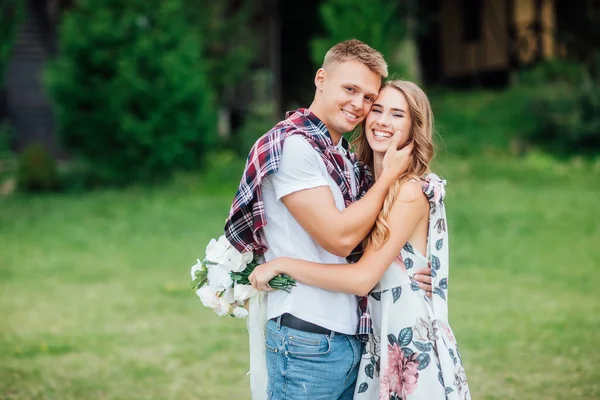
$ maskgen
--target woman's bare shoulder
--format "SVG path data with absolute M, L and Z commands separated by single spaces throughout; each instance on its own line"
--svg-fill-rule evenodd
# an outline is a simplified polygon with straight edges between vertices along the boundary
M 420 214 L 425 214 L 429 212 L 429 203 L 427 198 L 423 192 L 422 184 L 420 182 L 412 181 L 407 181 L 402 184 L 399 192 L 397 197 L 397 201 L 398 205 L 408 206 L 410 202 L 410 207 Z
M 401 184 L 397 199 L 406 202 L 412 202 L 416 201 L 423 204 L 423 205 L 427 205 L 428 202 L 423 190 L 422 184 L 420 182 L 412 181 L 408 181 Z

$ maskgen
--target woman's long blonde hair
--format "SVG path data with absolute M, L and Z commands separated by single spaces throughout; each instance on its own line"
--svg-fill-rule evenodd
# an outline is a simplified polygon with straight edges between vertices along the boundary
M 412 123 L 407 144 L 412 141 L 414 145 L 411 162 L 407 171 L 402 175 L 398 181 L 391 186 L 388 192 L 381 211 L 370 234 L 365 240 L 365 247 L 372 243 L 376 249 L 381 247 L 390 237 L 390 233 L 387 219 L 403 183 L 412 178 L 423 178 L 429 171 L 429 164 L 434 155 L 433 132 L 433 115 L 429 100 L 426 94 L 414 83 L 402 80 L 392 80 L 385 83 L 381 89 L 393 88 L 401 92 L 407 100 Z M 352 145 L 359 160 L 369 166 L 373 172 L 373 152 L 368 143 L 365 131 L 366 119 L 359 127 L 353 140 Z

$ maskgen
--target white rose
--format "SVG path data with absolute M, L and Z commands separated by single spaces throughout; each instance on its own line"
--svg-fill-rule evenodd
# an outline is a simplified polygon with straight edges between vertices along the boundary
M 232 312 L 233 316 L 237 318 L 245 318 L 248 316 L 248 312 L 244 307 L 238 306 L 239 307 L 235 307 Z
M 235 287 L 233 292 L 234 296 L 234 300 L 240 303 L 242 303 L 246 300 L 252 297 L 258 293 L 256 289 L 254 289 L 251 285 L 247 285 L 237 284 L 233 286 Z
M 243 260 L 242 254 L 236 249 L 230 246 L 225 252 L 223 265 L 229 270 L 233 272 L 240 272 L 244 270 L 246 266 L 246 264 Z
M 195 271 L 201 271 L 203 270 L 203 266 L 200 260 L 198 259 L 196 264 L 195 265 L 191 267 L 191 278 L 192 280 L 196 279 Z
M 219 264 L 225 263 L 226 259 L 226 252 L 231 246 L 223 234 L 216 242 L 213 238 L 206 247 L 206 259 L 212 262 Z
M 243 253 L 242 254 L 242 258 L 244 262 L 246 265 L 252 261 L 254 257 L 254 255 L 252 251 L 248 251 Z
M 226 290 L 221 296 L 223 298 L 229 303 L 231 304 L 232 303 L 235 301 L 234 296 L 234 291 L 230 289 Z
M 208 272 L 207 276 L 208 280 L 208 284 L 214 292 L 220 292 L 225 291 L 231 288 L 233 281 L 230 275 L 230 272 L 221 265 L 216 265 L 208 268 Z
M 199 289 L 196 292 L 202 303 L 206 307 L 214 309 L 218 304 L 219 300 L 216 292 L 212 291 L 208 286 L 204 286 Z
M 231 306 L 229 302 L 224 298 L 219 296 L 217 305 L 214 309 L 218 316 L 224 316 L 229 314 Z
M 217 245 L 217 241 L 213 238 L 212 238 L 207 245 L 205 251 L 205 255 L 208 255 L 211 251 L 215 249 Z

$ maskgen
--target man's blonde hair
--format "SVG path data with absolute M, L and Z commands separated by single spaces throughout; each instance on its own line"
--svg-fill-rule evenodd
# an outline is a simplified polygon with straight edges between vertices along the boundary
M 381 53 L 364 43 L 356 39 L 352 39 L 346 41 L 340 42 L 328 50 L 324 58 L 323 66 L 324 70 L 329 65 L 333 63 L 341 63 L 349 61 L 358 61 L 367 67 L 372 71 L 378 74 L 383 78 L 387 78 L 388 74 L 388 66 Z

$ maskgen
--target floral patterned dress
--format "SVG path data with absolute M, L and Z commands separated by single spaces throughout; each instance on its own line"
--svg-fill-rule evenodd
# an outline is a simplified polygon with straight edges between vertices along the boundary
M 445 208 L 443 202 L 445 181 L 440 180 L 436 175 L 430 174 L 425 178 L 424 191 L 430 203 L 430 212 L 427 256 L 422 255 L 407 242 L 396 260 L 388 269 L 368 298 L 368 310 L 372 318 L 373 332 L 364 348 L 354 398 L 356 400 L 443 400 L 470 400 L 470 393 L 456 341 L 448 322 L 448 281 L 449 263 Z M 413 279 L 415 269 L 428 266 L 430 260 L 432 269 L 433 299 L 428 298 Z

